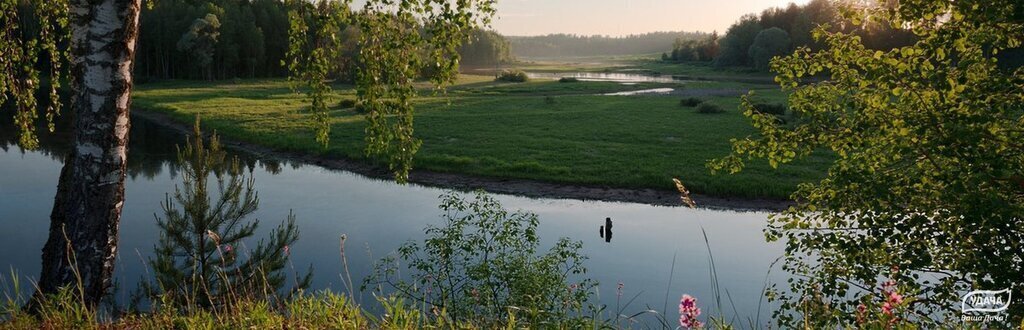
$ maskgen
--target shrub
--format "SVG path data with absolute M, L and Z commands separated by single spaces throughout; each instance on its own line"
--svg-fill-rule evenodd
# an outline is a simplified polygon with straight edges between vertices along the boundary
M 688 97 L 690 98 L 685 98 L 680 101 L 680 105 L 683 107 L 693 107 L 697 106 L 703 102 L 704 101 L 698 98 Z
M 706 102 L 703 102 L 696 106 L 696 111 L 699 113 L 709 114 L 716 113 L 721 113 L 725 112 L 724 109 L 719 106 L 718 105 Z
M 504 70 L 496 79 L 496 81 L 513 82 L 525 82 L 529 80 L 529 79 L 526 73 L 520 70 Z
M 359 103 L 354 99 L 344 98 L 339 102 L 338 107 L 342 109 L 354 108 Z
M 427 237 L 422 243 L 410 242 L 399 248 L 397 254 L 388 257 L 375 264 L 373 274 L 364 281 L 363 288 L 385 286 L 392 288 L 400 297 L 436 306 L 444 306 L 447 313 L 456 320 L 500 320 L 508 316 L 508 308 L 513 306 L 528 312 L 524 321 L 534 324 L 564 324 L 583 317 L 583 309 L 593 307 L 588 303 L 594 284 L 589 278 L 569 284 L 570 277 L 586 273 L 583 262 L 586 258 L 580 251 L 583 243 L 562 238 L 546 253 L 538 254 L 539 238 L 537 234 L 538 218 L 534 213 L 508 212 L 493 198 L 480 191 L 471 200 L 452 192 L 442 195 L 443 226 L 428 226 L 426 230 Z M 398 260 L 408 267 L 398 270 Z M 408 283 L 404 278 L 412 278 Z
M 759 113 L 768 114 L 776 116 L 782 116 L 786 114 L 787 108 L 785 105 L 776 103 L 757 103 L 753 105 L 754 111 Z
M 579 79 L 575 77 L 563 77 L 559 79 L 559 82 L 564 83 L 570 83 L 579 82 Z

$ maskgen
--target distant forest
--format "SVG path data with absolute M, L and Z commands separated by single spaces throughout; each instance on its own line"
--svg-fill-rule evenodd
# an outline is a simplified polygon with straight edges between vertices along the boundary
M 648 54 L 657 54 L 669 49 L 671 44 L 677 40 L 695 40 L 707 36 L 707 34 L 698 32 L 654 32 L 620 37 L 598 36 L 585 36 L 569 34 L 553 34 L 541 36 L 506 36 L 511 46 L 511 54 L 517 58 L 549 58 Z
M 312 5 L 307 2 L 286 2 L 278 0 L 161 0 L 143 9 L 140 21 L 140 39 L 137 53 L 136 76 L 142 79 L 221 79 L 287 76 L 287 70 L 282 64 L 288 47 L 289 5 Z M 507 42 L 498 34 L 490 31 L 473 31 L 471 40 L 460 49 L 463 64 L 474 66 L 485 66 L 509 59 Z M 358 30 L 343 25 L 337 34 L 343 41 L 343 54 L 337 58 L 332 78 L 344 81 L 353 81 L 359 64 Z
M 287 77 L 287 69 L 283 64 L 288 47 L 289 13 L 291 5 L 311 6 L 310 2 L 271 0 L 159 0 L 143 6 L 140 18 L 140 33 L 136 54 L 134 73 L 137 81 L 172 79 L 195 79 L 210 80 L 244 78 Z M 459 51 L 462 56 L 461 63 L 467 66 L 493 66 L 498 63 L 510 60 L 508 43 L 502 36 L 492 31 L 476 30 Z M 359 65 L 358 30 L 342 25 L 336 35 L 343 40 L 343 54 L 336 59 L 331 78 L 343 81 L 352 81 Z M 31 9 L 35 0 L 17 0 L 19 16 L 25 18 L 19 23 L 31 26 L 40 24 Z M 40 66 L 47 66 L 46 56 L 40 56 Z
M 866 47 L 879 50 L 887 50 L 916 43 L 916 37 L 912 31 L 874 22 L 857 25 L 844 20 L 831 0 L 812 0 L 803 6 L 790 3 L 787 7 L 768 8 L 759 14 L 750 14 L 742 16 L 721 37 L 717 34 L 706 35 L 699 38 L 679 38 L 664 45 L 672 50 L 662 54 L 662 60 L 670 62 L 703 62 L 710 63 L 717 67 L 740 67 L 753 68 L 759 71 L 768 71 L 770 61 L 773 57 L 789 54 L 799 47 L 808 47 L 815 51 L 823 46 L 812 38 L 812 31 L 820 25 L 827 24 L 833 31 L 851 33 L 860 37 Z M 998 55 L 1001 64 L 1006 67 L 1018 67 L 1024 64 L 1024 51 L 1014 49 Z

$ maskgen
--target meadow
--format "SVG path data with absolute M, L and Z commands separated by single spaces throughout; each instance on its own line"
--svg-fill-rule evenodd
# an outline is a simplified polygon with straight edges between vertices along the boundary
M 704 165 L 708 160 L 728 154 L 731 140 L 755 133 L 748 120 L 739 109 L 739 96 L 709 96 L 700 98 L 727 110 L 719 114 L 702 114 L 679 104 L 680 97 L 654 95 L 634 96 L 606 96 L 598 94 L 669 86 L 680 90 L 754 89 L 759 100 L 784 103 L 783 92 L 765 85 L 723 81 L 696 81 L 680 84 L 644 83 L 629 85 L 607 82 L 563 83 L 538 79 L 524 83 L 496 83 L 490 76 L 465 75 L 443 95 L 425 88 L 417 103 L 415 133 L 424 143 L 415 160 L 414 169 L 492 177 L 524 179 L 602 187 L 672 190 L 672 177 L 678 177 L 695 193 L 726 197 L 786 198 L 799 183 L 821 178 L 830 158 L 823 154 L 773 170 L 762 162 L 755 162 L 739 175 L 711 174 Z M 227 138 L 285 151 L 305 153 L 325 157 L 373 161 L 364 157 L 364 116 L 355 109 L 336 106 L 332 112 L 330 145 L 325 147 L 315 142 L 305 95 L 292 91 L 285 80 L 238 80 L 230 82 L 169 81 L 139 85 L 133 101 L 134 110 L 163 112 L 186 124 L 201 114 L 204 125 Z M 335 85 L 335 102 L 355 98 L 353 86 Z

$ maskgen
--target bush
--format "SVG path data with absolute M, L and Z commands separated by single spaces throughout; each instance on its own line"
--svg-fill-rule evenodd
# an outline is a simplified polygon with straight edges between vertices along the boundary
M 522 317 L 531 324 L 562 324 L 583 317 L 584 309 L 593 307 L 589 302 L 594 284 L 591 280 L 571 278 L 585 274 L 586 270 L 582 264 L 586 257 L 581 253 L 582 243 L 561 237 L 547 253 L 538 253 L 540 239 L 537 235 L 538 218 L 535 214 L 507 211 L 493 198 L 480 191 L 470 199 L 451 192 L 442 196 L 443 226 L 427 226 L 427 239 L 421 243 L 409 242 L 398 249 L 397 255 L 389 256 L 374 265 L 375 273 L 364 281 L 363 288 L 385 286 L 393 288 L 399 297 L 443 307 L 454 320 L 500 320 L 508 316 L 510 305 L 529 312 Z M 407 268 L 397 269 L 399 259 Z
M 559 82 L 564 83 L 570 83 L 579 82 L 579 79 L 575 77 L 563 77 L 559 79 Z
M 355 108 L 357 105 L 357 100 L 353 99 L 344 98 L 339 102 L 338 107 L 342 109 Z
M 525 82 L 529 80 L 529 79 L 526 73 L 520 70 L 504 70 L 495 81 L 514 82 Z
M 778 117 L 780 116 L 784 116 L 788 108 L 785 105 L 776 103 L 757 103 L 753 105 L 753 110 L 758 113 L 767 114 L 773 115 Z
M 680 105 L 683 107 L 693 107 L 697 106 L 703 102 L 704 101 L 698 98 L 688 97 L 690 98 L 685 98 L 680 101 Z
M 718 105 L 706 102 L 703 102 L 696 106 L 696 111 L 699 113 L 710 114 L 717 113 L 721 113 L 725 112 L 724 109 L 719 106 Z

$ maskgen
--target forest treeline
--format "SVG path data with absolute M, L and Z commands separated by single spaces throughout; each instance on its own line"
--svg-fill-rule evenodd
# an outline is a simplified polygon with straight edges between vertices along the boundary
M 715 33 L 697 38 L 679 38 L 673 41 L 671 51 L 662 54 L 662 60 L 672 62 L 705 62 L 720 68 L 725 67 L 740 67 L 753 68 L 760 71 L 769 71 L 769 61 L 774 57 L 790 54 L 799 47 L 808 47 L 813 50 L 822 49 L 823 45 L 812 37 L 813 30 L 820 25 L 827 25 L 832 32 L 852 33 L 860 37 L 864 45 L 869 49 L 886 50 L 911 45 L 916 41 L 916 37 L 912 31 L 874 22 L 867 22 L 863 24 L 853 24 L 843 19 L 833 0 L 813 0 L 804 5 L 798 5 L 791 3 L 787 6 L 766 9 L 759 14 L 750 14 L 742 16 L 722 35 Z M 998 58 L 1006 66 L 1017 67 L 1024 63 L 1024 51 L 1016 49 L 1002 53 Z
M 289 44 L 289 5 L 312 6 L 307 2 L 288 2 L 280 0 L 160 0 L 143 6 L 140 18 L 140 31 L 134 72 L 137 81 L 172 79 L 200 79 L 205 80 L 246 78 L 284 77 L 289 73 L 283 63 Z M 460 49 L 463 64 L 469 66 L 492 66 L 510 59 L 508 42 L 495 31 L 473 30 L 470 38 Z M 343 53 L 335 59 L 331 78 L 352 82 L 359 64 L 358 30 L 342 25 L 336 35 L 342 39 Z M 31 26 L 39 25 L 31 9 L 33 0 L 19 0 L 20 24 Z M 46 56 L 40 56 L 42 62 Z
M 282 64 L 289 46 L 288 34 L 289 24 L 289 4 L 279 0 L 162 0 L 144 9 L 140 19 L 141 31 L 135 74 L 143 79 L 216 79 L 270 77 L 279 77 L 287 75 L 286 67 Z M 471 40 L 460 49 L 463 64 L 485 66 L 508 60 L 508 44 L 500 35 L 492 31 L 476 30 L 471 35 Z M 352 81 L 359 64 L 358 30 L 342 25 L 336 35 L 342 39 L 343 52 L 336 60 L 332 77 L 344 81 Z M 311 5 L 304 1 L 294 5 Z
M 540 36 L 507 36 L 512 49 L 512 55 L 518 58 L 548 58 L 627 55 L 644 54 L 656 54 L 664 51 L 666 46 L 677 40 L 694 40 L 704 37 L 706 33 L 692 32 L 654 32 L 642 34 L 630 35 L 621 37 L 601 36 L 586 36 L 570 34 L 552 34 Z

